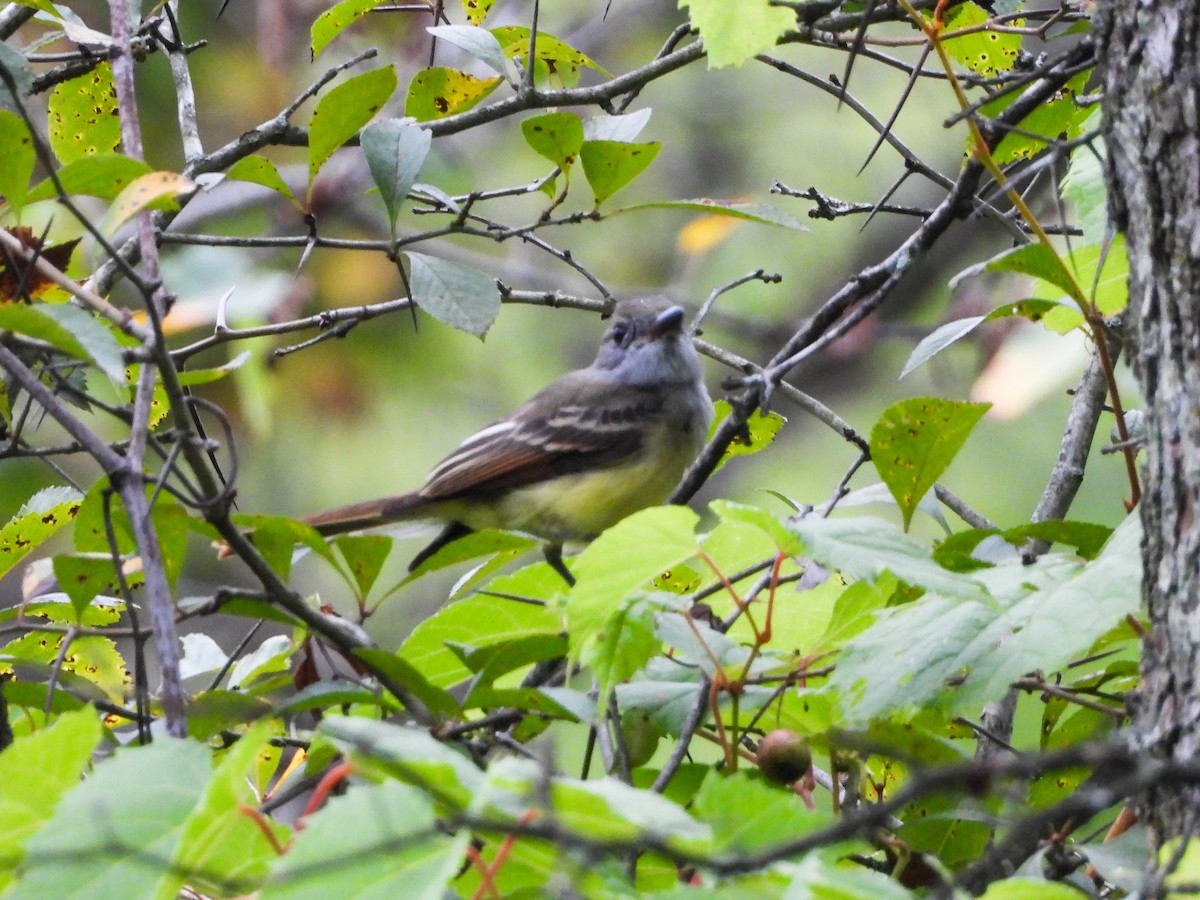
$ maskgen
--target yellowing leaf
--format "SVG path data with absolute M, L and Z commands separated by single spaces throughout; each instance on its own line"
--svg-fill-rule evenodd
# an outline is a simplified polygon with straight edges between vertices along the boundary
M 432 67 L 420 71 L 411 81 L 405 103 L 405 113 L 422 122 L 446 117 L 473 107 L 488 95 L 504 80 L 500 77 L 481 79 L 457 70 L 441 67 Z
M 164 208 L 166 202 L 179 195 L 189 193 L 195 189 L 195 184 L 180 174 L 167 171 L 157 171 L 141 176 L 129 184 L 117 197 L 104 219 L 102 230 L 107 234 L 112 234 L 123 224 L 135 215 L 148 207 Z
M 494 4 L 495 0 L 462 0 L 462 4 L 465 15 L 470 23 L 477 26 L 481 24 Z

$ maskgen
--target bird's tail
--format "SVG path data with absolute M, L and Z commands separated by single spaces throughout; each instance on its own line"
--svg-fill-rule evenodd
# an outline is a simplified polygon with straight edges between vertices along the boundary
M 435 515 L 433 508 L 435 504 L 413 491 L 405 494 L 353 504 L 302 518 L 304 522 L 313 526 L 323 537 L 376 527 L 394 522 L 418 519 Z

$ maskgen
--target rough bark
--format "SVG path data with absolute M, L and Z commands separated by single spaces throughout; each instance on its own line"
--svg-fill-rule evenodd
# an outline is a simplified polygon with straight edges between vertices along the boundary
M 1194 761 L 1200 754 L 1200 531 L 1196 516 L 1200 477 L 1200 123 L 1200 0 L 1110 0 L 1102 6 L 1098 32 L 1101 41 L 1110 207 L 1116 226 L 1125 233 L 1130 263 L 1130 331 L 1133 365 L 1141 386 L 1147 423 L 1141 515 L 1145 530 L 1143 588 L 1152 630 L 1145 644 L 1142 684 L 1132 703 L 1135 741 L 1160 757 Z M 1190 832 L 1200 799 L 1195 789 L 1174 786 L 1158 789 L 1142 807 L 1159 840 Z

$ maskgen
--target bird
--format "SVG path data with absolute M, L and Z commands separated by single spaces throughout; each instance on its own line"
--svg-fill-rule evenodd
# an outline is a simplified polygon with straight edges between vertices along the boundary
M 628 515 L 666 500 L 703 447 L 714 412 L 691 337 L 684 329 L 685 310 L 663 297 L 618 301 L 592 365 L 562 375 L 507 416 L 471 435 L 432 469 L 420 490 L 345 506 L 300 519 L 326 537 L 406 521 L 433 519 L 446 523 L 443 532 L 409 562 L 411 572 L 447 544 L 479 529 L 499 529 L 527 533 L 545 542 L 547 559 L 570 580 L 561 563 L 562 544 L 587 542 Z

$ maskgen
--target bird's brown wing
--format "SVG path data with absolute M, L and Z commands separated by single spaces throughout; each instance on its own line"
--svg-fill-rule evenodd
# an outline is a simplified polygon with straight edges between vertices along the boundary
M 649 392 L 630 387 L 575 380 L 569 375 L 527 402 L 511 416 L 471 436 L 432 471 L 420 495 L 428 499 L 444 499 L 469 494 L 497 492 L 569 474 L 613 465 L 637 452 L 643 445 L 645 423 L 663 415 L 662 403 Z M 542 395 L 558 398 L 560 402 L 547 406 Z

